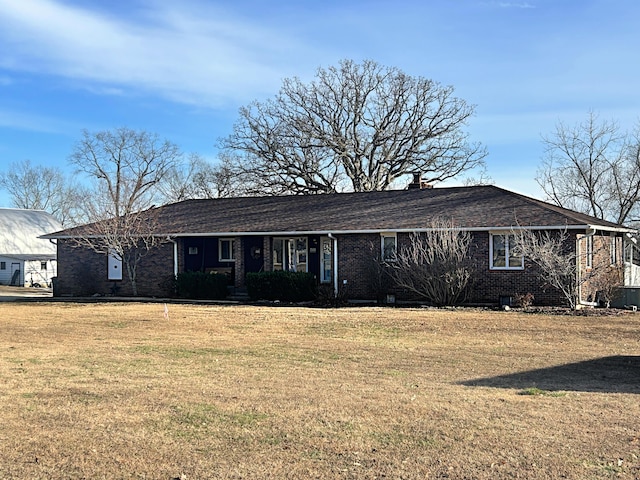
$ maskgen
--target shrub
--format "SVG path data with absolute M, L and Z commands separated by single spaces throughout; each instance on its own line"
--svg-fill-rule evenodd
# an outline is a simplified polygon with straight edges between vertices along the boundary
M 406 291 L 411 295 L 437 306 L 447 306 L 461 304 L 466 301 L 471 291 L 474 266 L 469 260 L 470 254 L 471 234 L 453 225 L 452 221 L 437 219 L 429 224 L 429 230 L 423 233 L 411 233 L 409 242 L 398 250 L 392 262 L 387 262 L 388 271 L 396 286 Z
M 277 300 L 291 302 L 296 302 L 313 300 L 316 295 L 316 284 L 314 274 L 302 272 L 274 271 L 270 272 L 247 273 L 246 280 L 247 291 L 249 296 L 252 300 L 264 299 L 265 300 Z
M 201 272 L 184 272 L 178 274 L 176 278 L 176 293 L 179 298 L 220 300 L 226 298 L 228 292 L 227 287 L 228 279 L 226 275 Z
M 323 284 L 317 287 L 316 301 L 320 306 L 339 307 L 346 306 L 348 303 L 347 290 L 346 286 L 339 286 L 338 291 L 335 291 L 332 285 Z
M 519 307 L 526 309 L 530 307 L 533 303 L 534 299 L 534 295 L 530 293 L 525 293 L 527 294 L 516 294 L 514 300 L 516 306 Z

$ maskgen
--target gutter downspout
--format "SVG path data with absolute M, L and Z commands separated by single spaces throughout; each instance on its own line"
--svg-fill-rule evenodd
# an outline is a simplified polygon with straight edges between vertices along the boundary
M 53 239 L 49 238 L 48 241 L 56 247 L 56 256 L 55 261 L 51 261 L 52 270 L 53 274 L 50 280 L 46 279 L 52 288 L 53 290 L 54 277 L 57 281 L 57 262 L 58 244 L 57 239 Z
M 176 241 L 170 237 L 168 235 L 167 240 L 168 241 L 172 243 L 173 243 L 173 253 L 174 273 L 174 277 L 177 277 L 178 273 L 178 246 Z
M 333 278 L 334 294 L 338 297 L 338 289 L 339 285 L 338 280 L 338 240 L 332 233 L 328 233 L 328 237 L 333 240 L 333 244 L 332 248 L 333 252 Z
M 578 296 L 576 304 L 576 309 L 581 305 L 590 306 L 594 306 L 594 303 L 590 302 L 586 302 L 582 300 L 582 284 L 581 280 L 582 276 L 581 263 L 581 256 L 580 241 L 587 238 L 592 237 L 596 234 L 596 229 L 591 227 L 587 231 L 587 233 L 581 237 L 576 239 L 576 248 L 577 254 L 576 261 L 577 267 L 576 271 L 578 291 Z

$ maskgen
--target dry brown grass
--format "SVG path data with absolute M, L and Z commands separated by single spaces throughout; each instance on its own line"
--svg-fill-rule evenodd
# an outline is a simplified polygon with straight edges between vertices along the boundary
M 640 314 L 588 317 L 460 310 L 352 308 L 322 309 L 227 306 L 169 305 L 169 319 L 163 318 L 163 304 L 110 304 L 10 303 L 0 305 L 0 412 L 0 479 L 86 479 L 328 478 L 575 479 L 640 478 Z

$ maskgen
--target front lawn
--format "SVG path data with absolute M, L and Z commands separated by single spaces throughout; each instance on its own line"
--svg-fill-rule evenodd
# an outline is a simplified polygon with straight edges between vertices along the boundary
M 640 313 L 605 316 L 546 315 L 464 309 L 398 309 L 364 308 L 325 309 L 239 306 L 169 305 L 166 316 L 163 303 L 1 303 L 0 307 L 0 478 L 31 479 L 145 479 L 404 478 L 498 479 L 507 478 L 635 479 L 640 477 Z

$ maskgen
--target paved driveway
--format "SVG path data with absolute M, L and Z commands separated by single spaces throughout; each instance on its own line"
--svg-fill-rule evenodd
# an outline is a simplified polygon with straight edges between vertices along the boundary
M 40 288 L 18 287 L 0 285 L 0 302 L 7 301 L 16 301 L 36 298 L 41 298 L 43 299 L 52 297 L 52 290 L 49 288 Z

